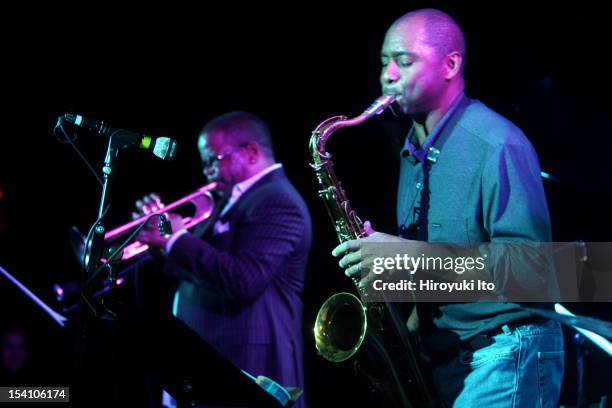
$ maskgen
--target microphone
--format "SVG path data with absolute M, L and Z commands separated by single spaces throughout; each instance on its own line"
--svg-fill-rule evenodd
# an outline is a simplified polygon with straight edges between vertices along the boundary
M 154 137 L 121 129 L 113 128 L 103 121 L 98 121 L 86 118 L 77 114 L 66 114 L 59 117 L 59 122 L 66 122 L 74 125 L 94 132 L 104 136 L 112 137 L 114 140 L 122 142 L 126 145 L 133 146 L 137 146 L 138 148 L 151 151 L 153 155 L 163 160 L 173 160 L 176 154 L 177 143 L 174 139 L 167 137 Z

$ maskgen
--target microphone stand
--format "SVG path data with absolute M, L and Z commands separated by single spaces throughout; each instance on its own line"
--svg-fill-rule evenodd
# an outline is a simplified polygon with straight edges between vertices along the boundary
M 121 336 L 128 310 L 122 308 L 120 316 L 114 311 L 120 306 L 117 301 L 118 278 L 116 268 L 121 258 L 121 247 L 114 249 L 109 248 L 105 240 L 106 230 L 105 222 L 110 203 L 110 193 L 113 175 L 120 150 L 139 143 L 141 148 L 149 148 L 151 138 L 146 139 L 147 144 L 143 147 L 143 138 L 136 134 L 119 129 L 112 130 L 102 122 L 98 122 L 92 127 L 90 122 L 78 116 L 72 121 L 64 115 L 58 122 L 58 128 L 64 133 L 67 141 L 71 141 L 62 128 L 63 120 L 94 131 L 103 136 L 108 136 L 108 144 L 102 168 L 102 190 L 98 210 L 97 218 L 88 232 L 81 264 L 82 268 L 80 295 L 90 312 L 79 313 L 74 319 L 76 332 L 75 347 L 76 352 L 75 377 L 80 382 L 75 397 L 86 400 L 90 397 L 88 391 L 93 390 L 97 392 L 102 388 L 103 394 L 109 394 L 110 405 L 117 405 L 123 402 L 121 398 L 132 396 L 135 388 L 135 370 L 124 362 L 126 356 L 119 343 L 128 337 Z M 168 138 L 157 138 L 152 148 L 154 155 L 163 159 L 171 159 L 175 154 L 176 142 Z M 96 297 L 91 284 L 103 269 L 107 270 L 106 282 L 109 293 L 94 306 L 91 301 Z M 91 388 L 100 377 L 100 373 L 104 381 L 101 387 Z M 129 378 L 121 374 L 126 370 L 131 374 Z M 116 370 L 122 362 L 125 370 Z M 96 381 L 88 381 L 95 374 Z
M 88 278 L 100 268 L 107 267 L 108 294 L 109 304 L 105 305 L 104 300 L 101 301 L 104 308 L 113 319 L 116 315 L 109 307 L 114 306 L 116 299 L 117 278 L 114 266 L 115 259 L 103 259 L 105 252 L 105 238 L 106 228 L 104 224 L 105 217 L 109 206 L 109 197 L 112 177 L 119 151 L 128 145 L 120 139 L 119 141 L 114 140 L 113 135 L 110 135 L 102 170 L 103 182 L 101 196 L 98 211 L 98 217 L 91 229 L 86 243 L 83 261 L 83 269 L 85 277 Z

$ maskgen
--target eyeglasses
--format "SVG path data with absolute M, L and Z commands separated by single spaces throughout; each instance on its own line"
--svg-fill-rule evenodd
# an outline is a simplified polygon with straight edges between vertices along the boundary
M 233 154 L 246 146 L 246 144 L 242 144 L 226 152 L 221 154 L 215 155 L 205 160 L 202 164 L 204 169 L 206 169 L 210 168 L 227 157 L 231 156 Z

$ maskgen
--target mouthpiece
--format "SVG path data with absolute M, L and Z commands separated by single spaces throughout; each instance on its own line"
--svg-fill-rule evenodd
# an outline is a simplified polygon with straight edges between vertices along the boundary
M 390 105 L 396 100 L 395 96 L 389 95 L 383 95 L 374 101 L 364 112 L 365 114 L 370 115 L 377 115 L 381 113 Z

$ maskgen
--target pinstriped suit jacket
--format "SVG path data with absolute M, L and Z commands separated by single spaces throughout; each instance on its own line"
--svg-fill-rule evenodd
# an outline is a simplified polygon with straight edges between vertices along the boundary
M 207 231 L 203 238 L 186 233 L 177 240 L 168 256 L 166 272 L 179 278 L 177 316 L 183 320 L 203 338 L 236 365 L 254 375 L 266 375 L 283 385 L 304 387 L 303 362 L 302 321 L 303 305 L 301 296 L 304 286 L 304 275 L 311 243 L 311 222 L 308 210 L 302 198 L 287 178 L 281 168 L 266 175 L 243 194 L 230 210 L 216 221 L 218 233 Z

